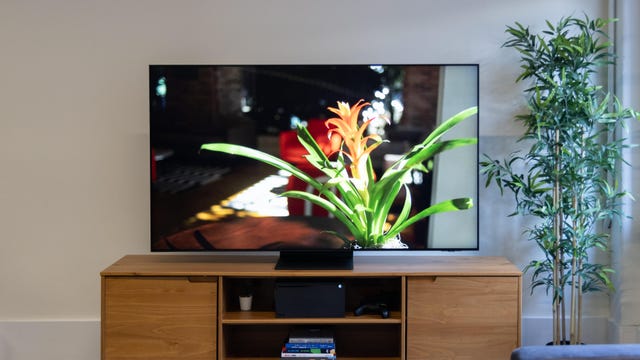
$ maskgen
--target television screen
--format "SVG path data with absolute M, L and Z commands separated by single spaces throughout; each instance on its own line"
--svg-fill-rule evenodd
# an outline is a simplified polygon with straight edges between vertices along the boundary
M 336 116 L 326 108 L 337 107 L 337 102 L 357 103 L 361 99 L 369 103 L 362 111 L 362 117 L 374 119 L 368 129 L 386 140 L 372 154 L 372 164 L 376 174 L 382 173 L 397 157 L 425 138 L 438 123 L 467 108 L 478 105 L 478 65 L 391 64 L 387 65 L 149 65 L 151 184 L 151 251 L 188 251 L 328 249 L 341 248 L 344 242 L 336 233 L 349 237 L 348 229 L 322 209 L 300 200 L 278 196 L 284 191 L 292 189 L 310 191 L 304 183 L 286 173 L 254 160 L 199 149 L 202 144 L 219 142 L 244 145 L 289 160 L 313 177 L 323 175 L 303 161 L 304 150 L 297 140 L 295 128 L 302 123 L 319 142 L 327 138 L 326 118 Z M 415 170 L 411 175 L 412 211 L 417 212 L 436 202 L 450 198 L 469 197 L 476 203 L 473 209 L 433 215 L 415 224 L 400 235 L 404 250 L 474 250 L 478 248 L 477 214 L 478 146 L 467 146 L 442 153 L 436 157 L 432 171 L 426 174 Z M 476 115 L 458 125 L 447 137 L 478 137 L 478 122 Z

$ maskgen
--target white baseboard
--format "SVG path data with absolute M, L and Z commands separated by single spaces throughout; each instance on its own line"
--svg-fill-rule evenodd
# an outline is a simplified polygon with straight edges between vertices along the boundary
M 100 320 L 60 320 L 44 321 L 38 320 L 36 321 L 0 321 L 0 359 L 7 360 L 100 360 Z

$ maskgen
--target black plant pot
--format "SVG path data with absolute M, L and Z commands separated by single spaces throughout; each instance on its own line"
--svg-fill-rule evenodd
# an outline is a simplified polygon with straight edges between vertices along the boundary
M 559 346 L 564 345 L 573 345 L 569 343 L 571 342 L 567 340 L 566 340 L 564 340 L 560 342 Z M 545 344 L 548 346 L 554 346 L 555 344 L 554 345 L 553 341 L 551 341 Z M 585 345 L 584 343 L 580 343 L 579 345 Z

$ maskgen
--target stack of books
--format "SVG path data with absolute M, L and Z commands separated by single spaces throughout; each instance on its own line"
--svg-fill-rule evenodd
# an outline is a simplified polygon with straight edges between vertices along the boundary
M 336 360 L 336 350 L 333 335 L 328 329 L 308 328 L 296 328 L 291 331 L 287 342 L 283 345 L 281 353 L 281 359 L 292 360 Z

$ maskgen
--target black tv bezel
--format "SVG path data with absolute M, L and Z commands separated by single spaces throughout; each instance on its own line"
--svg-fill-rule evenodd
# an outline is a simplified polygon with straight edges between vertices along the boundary
M 470 209 L 464 211 L 474 211 L 476 215 L 475 233 L 476 235 L 475 246 L 462 248 L 456 247 L 415 249 L 385 248 L 375 248 L 333 249 L 325 248 L 311 249 L 303 249 L 295 248 L 274 250 L 254 249 L 154 249 L 150 230 L 149 237 L 150 251 L 154 253 L 175 253 L 230 254 L 234 253 L 243 254 L 257 253 L 261 254 L 272 253 L 285 254 L 282 265 L 278 265 L 278 269 L 287 270 L 308 269 L 341 270 L 353 268 L 353 254 L 358 253 L 407 253 L 416 254 L 420 253 L 451 252 L 480 251 L 480 237 L 479 211 L 480 201 L 480 168 L 479 164 L 480 136 L 479 130 L 480 120 L 480 63 L 419 63 L 409 62 L 405 63 L 385 62 L 383 63 L 262 63 L 203 63 L 191 64 L 183 63 L 179 64 L 171 63 L 164 64 L 156 63 L 148 65 L 147 78 L 148 87 L 147 91 L 148 99 L 148 127 L 149 131 L 148 150 L 151 151 L 151 77 L 151 68 L 157 66 L 181 66 L 185 67 L 216 66 L 240 67 L 245 66 L 366 66 L 379 65 L 402 66 L 442 66 L 467 67 L 471 66 L 476 68 L 476 102 L 478 109 L 476 116 L 476 135 L 478 140 L 475 146 L 476 162 L 476 192 L 474 200 L 474 206 Z M 309 266 L 303 267 L 294 257 L 309 260 Z M 153 205 L 150 196 L 149 202 L 150 212 Z M 149 179 L 151 179 L 151 164 L 149 164 Z

